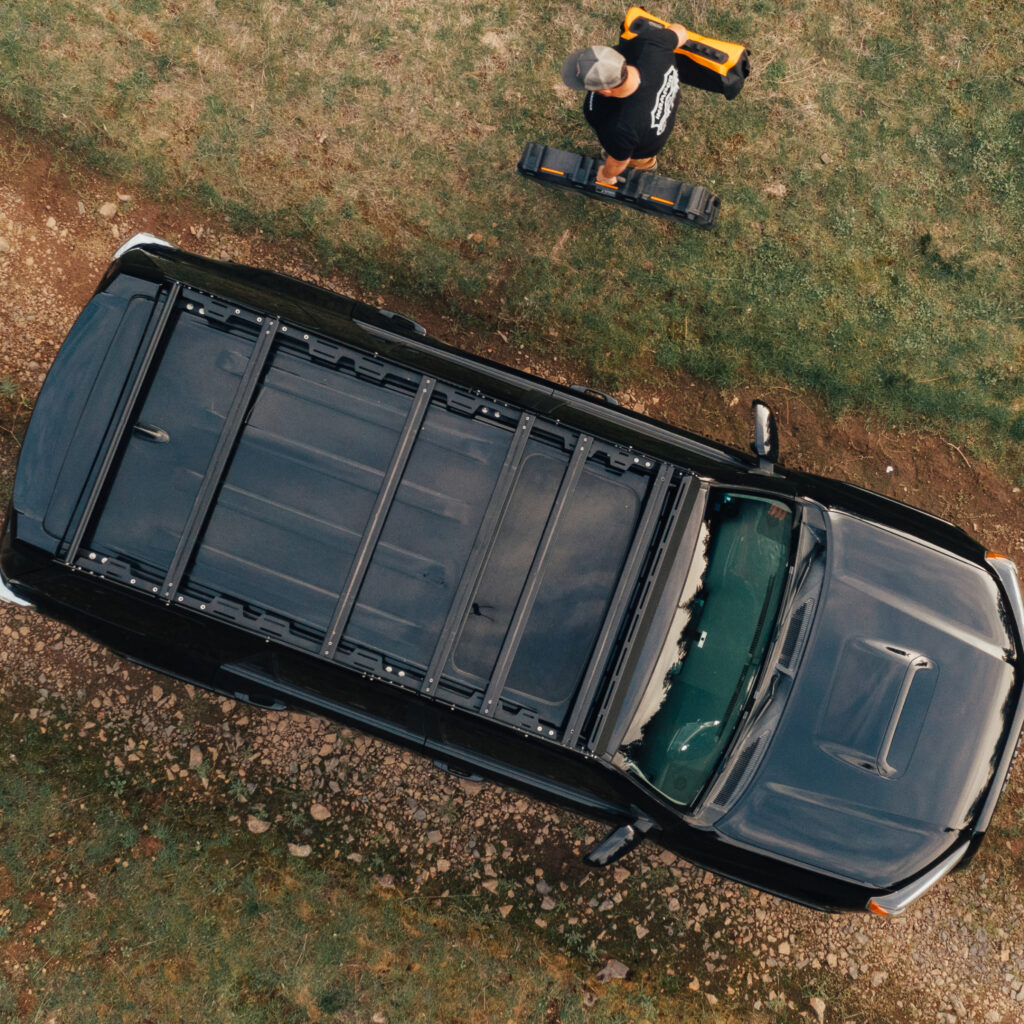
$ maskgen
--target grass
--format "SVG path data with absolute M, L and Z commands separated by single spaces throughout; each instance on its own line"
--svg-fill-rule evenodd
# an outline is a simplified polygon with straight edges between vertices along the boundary
M 754 75 L 736 102 L 687 89 L 663 162 L 666 172 L 711 185 L 723 198 L 723 217 L 712 235 L 536 189 L 512 173 L 521 146 L 532 139 L 582 151 L 594 146 L 572 95 L 556 74 L 565 51 L 589 41 L 612 40 L 622 4 L 459 0 L 429 7 L 409 0 L 360 7 L 327 0 L 104 0 L 0 0 L 0 112 L 79 159 L 164 198 L 197 198 L 242 229 L 294 238 L 326 267 L 341 268 L 366 289 L 422 297 L 468 324 L 502 330 L 532 353 L 567 348 L 596 385 L 608 388 L 684 370 L 727 386 L 751 377 L 782 380 L 823 394 L 834 410 L 870 409 L 890 423 L 929 423 L 1024 474 L 1014 442 L 1024 439 L 1024 311 L 1018 254 L 1024 213 L 1024 7 L 1009 0 L 889 0 L 884 5 L 861 0 L 738 0 L 725 11 L 691 0 L 668 12 L 708 34 L 746 41 L 754 52 Z
M 672 1020 L 718 1022 L 750 1019 L 700 1007 L 698 996 L 658 994 L 644 977 L 603 987 L 592 979 L 596 968 L 587 950 L 574 949 L 571 934 L 562 945 L 545 943 L 465 901 L 408 900 L 396 890 L 382 890 L 343 860 L 292 858 L 271 841 L 228 826 L 216 801 L 191 799 L 158 785 L 116 785 L 100 750 L 74 742 L 77 732 L 51 716 L 46 727 L 16 714 L 0 736 L 0 922 L 0 1018 L 13 1024 L 57 1020 L 62 1024 L 115 1020 L 290 1024 L 337 1021 L 444 1022 L 534 1021 L 565 1024 Z

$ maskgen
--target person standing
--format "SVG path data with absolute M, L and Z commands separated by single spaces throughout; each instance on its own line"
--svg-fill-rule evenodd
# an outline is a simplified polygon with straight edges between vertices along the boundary
M 594 130 L 604 150 L 604 161 L 597 171 L 597 182 L 611 186 L 627 167 L 652 171 L 657 165 L 657 157 L 674 127 L 680 87 L 674 51 L 690 38 L 681 24 L 672 24 L 664 28 L 657 28 L 629 40 L 621 40 L 615 47 L 593 46 L 570 54 L 563 64 L 562 79 L 569 88 L 588 91 L 583 107 L 585 118 Z

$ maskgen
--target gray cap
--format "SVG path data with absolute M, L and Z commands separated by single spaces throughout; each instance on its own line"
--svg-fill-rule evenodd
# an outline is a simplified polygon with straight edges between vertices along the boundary
M 626 60 L 622 54 L 610 47 L 599 45 L 571 53 L 562 65 L 562 77 L 565 84 L 572 89 L 592 91 L 617 88 L 623 82 Z

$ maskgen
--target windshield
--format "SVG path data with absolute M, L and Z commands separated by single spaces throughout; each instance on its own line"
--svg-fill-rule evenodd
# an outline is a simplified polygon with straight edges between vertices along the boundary
M 643 699 L 616 757 L 618 763 L 642 777 L 672 801 L 687 805 L 696 800 L 717 765 L 747 701 L 772 634 L 786 576 L 793 536 L 793 512 L 784 502 L 752 495 L 712 491 L 694 556 L 666 642 Z

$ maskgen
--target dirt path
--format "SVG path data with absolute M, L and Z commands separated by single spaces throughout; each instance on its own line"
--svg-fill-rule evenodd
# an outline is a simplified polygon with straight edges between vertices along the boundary
M 347 857 L 386 869 L 379 883 L 431 894 L 449 890 L 475 893 L 501 915 L 513 914 L 567 946 L 589 943 L 630 963 L 653 985 L 674 983 L 715 1007 L 745 1006 L 756 1020 L 786 1019 L 795 1014 L 832 1021 L 980 1021 L 1007 1024 L 1024 1020 L 1024 929 L 1018 884 L 1024 874 L 1024 850 L 1014 830 L 1024 804 L 1019 766 L 987 842 L 972 868 L 944 883 L 900 920 L 828 917 L 722 882 L 648 845 L 606 874 L 584 873 L 576 857 L 594 826 L 488 785 L 456 784 L 413 755 L 305 715 L 265 715 L 127 665 L 78 635 L 41 618 L 2 606 L 0 612 L 0 677 L 7 679 L 1 716 L 26 713 L 46 721 L 60 704 L 82 720 L 82 734 L 107 745 L 111 766 L 118 772 L 161 770 L 170 786 L 190 787 L 220 799 L 234 779 L 237 797 L 225 801 L 224 817 L 245 828 L 245 801 L 257 805 L 267 785 L 293 792 L 306 808 L 321 802 L 339 823 L 334 841 Z M 280 251 L 227 233 L 200 213 L 164 209 L 122 194 L 108 182 L 57 173 L 47 159 L 14 143 L 0 125 L 0 376 L 14 380 L 25 399 L 33 398 L 58 347 L 121 240 L 142 229 L 196 251 L 316 277 Z M 947 517 L 1024 564 L 1024 526 L 1017 491 L 947 442 L 929 436 L 878 431 L 855 416 L 833 423 L 812 400 L 780 387 L 765 391 L 779 415 L 785 462 L 803 469 L 847 478 Z M 618 396 L 626 404 L 733 443 L 743 442 L 752 389 L 725 394 L 679 378 L 656 392 Z M 436 335 L 508 362 L 528 365 L 498 337 L 458 338 L 448 322 L 403 300 L 363 294 L 411 314 Z M 302 825 L 279 817 L 267 841 L 302 842 Z M 0 477 L 13 474 L 14 441 L 0 429 Z M 571 351 L 562 360 L 533 368 L 552 377 L 567 373 Z M 341 291 L 355 291 L 344 279 L 322 282 Z M 353 830 L 353 820 L 374 826 Z

